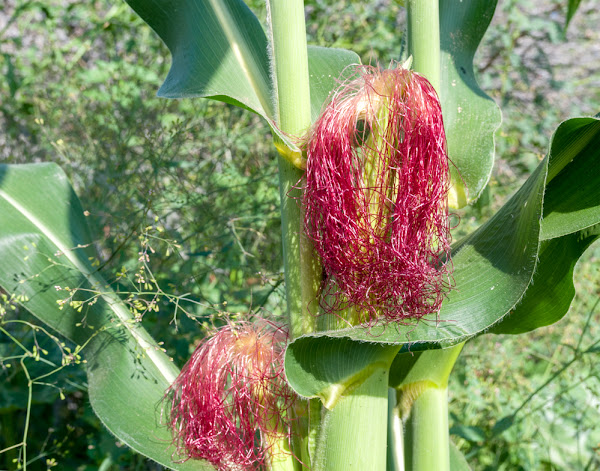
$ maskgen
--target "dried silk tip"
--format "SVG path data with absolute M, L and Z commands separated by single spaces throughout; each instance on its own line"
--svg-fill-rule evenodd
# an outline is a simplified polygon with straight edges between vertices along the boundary
M 207 460 L 219 470 L 257 470 L 266 469 L 276 439 L 290 439 L 289 414 L 294 397 L 285 379 L 283 369 L 283 356 L 287 338 L 286 332 L 270 323 L 261 321 L 257 323 L 244 322 L 225 326 L 200 344 L 167 393 L 169 405 L 169 421 L 178 455 L 182 457 Z
M 445 136 L 439 99 L 432 85 L 421 75 L 401 67 L 390 71 L 362 65 L 353 77 L 338 89 L 313 128 L 307 142 L 307 160 L 306 185 L 303 200 L 305 215 L 305 230 L 321 257 L 326 277 L 321 305 L 326 312 L 339 313 L 343 311 L 354 313 L 348 321 L 354 323 L 383 321 L 388 322 L 420 317 L 439 310 L 444 297 L 451 284 L 449 254 L 450 233 L 447 200 L 449 173 Z

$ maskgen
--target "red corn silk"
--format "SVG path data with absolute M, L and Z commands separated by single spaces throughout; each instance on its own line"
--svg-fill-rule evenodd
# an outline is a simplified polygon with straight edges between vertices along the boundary
M 167 393 L 169 404 L 169 426 L 172 432 L 179 457 L 207 460 L 220 470 L 254 470 L 265 469 L 270 455 L 269 445 L 265 440 L 266 435 L 272 437 L 289 437 L 289 410 L 293 403 L 294 397 L 284 377 L 283 356 L 287 338 L 287 333 L 269 322 L 241 322 L 234 325 L 227 325 L 200 344 Z
M 312 129 L 307 142 L 307 168 L 303 202 L 305 214 L 305 230 L 321 258 L 326 276 L 321 305 L 326 312 L 338 313 L 352 307 L 360 322 L 396 322 L 438 311 L 451 282 L 449 253 L 450 235 L 447 201 L 449 174 L 447 151 L 440 103 L 432 85 L 421 75 L 404 68 L 386 70 L 362 65 L 353 77 L 339 88 Z

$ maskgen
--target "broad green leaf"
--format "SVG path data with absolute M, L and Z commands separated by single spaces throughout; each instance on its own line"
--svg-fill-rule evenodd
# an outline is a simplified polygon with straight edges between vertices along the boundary
M 172 57 L 172 65 L 165 81 L 158 92 L 159 96 L 170 98 L 204 97 L 211 98 L 248 109 L 264 117 L 272 127 L 274 133 L 292 149 L 296 149 L 296 144 L 279 130 L 275 123 L 274 98 L 275 94 L 271 76 L 267 37 L 259 21 L 242 0 L 127 0 L 128 4 L 141 16 L 158 35 L 170 50 Z M 361 62 L 357 54 L 346 50 L 317 47 L 308 47 L 312 120 L 316 119 L 329 93 L 336 86 L 336 80 L 348 65 Z
M 505 318 L 491 329 L 490 333 L 519 334 L 557 322 L 567 313 L 575 294 L 573 274 L 576 263 L 591 243 L 600 238 L 600 174 L 595 171 L 600 161 L 600 118 L 574 118 L 561 124 L 554 135 L 550 151 L 550 166 L 544 204 L 544 217 L 542 221 L 541 236 L 542 241 L 537 268 L 531 285 L 519 305 Z
M 320 115 L 323 107 L 326 103 L 330 93 L 338 86 L 343 79 L 344 71 L 347 67 L 353 64 L 360 64 L 360 58 L 356 53 L 343 49 L 329 48 L 310 46 L 308 47 L 309 75 L 311 99 L 311 118 L 313 123 Z
M 600 175 L 595 171 L 600 161 L 600 118 L 574 118 L 562 123 L 555 133 L 550 152 L 550 166 L 546 194 L 544 200 L 544 216 L 541 237 L 544 241 L 582 230 L 600 222 Z
M 354 388 L 377 369 L 389 364 L 397 352 L 397 348 L 373 343 L 362 343 L 358 344 L 347 338 L 341 338 L 333 339 L 325 337 L 320 337 L 307 342 L 293 342 L 288 348 L 285 361 L 286 374 L 290 384 L 299 395 L 310 398 L 319 397 L 327 408 L 332 408 L 343 393 Z
M 452 441 L 450 441 L 450 471 L 471 471 L 471 468 L 468 463 L 464 456 Z
M 579 7 L 581 0 L 568 0 L 567 11 L 566 19 L 565 24 L 565 29 L 567 28 L 569 24 L 576 12 Z
M 531 285 L 527 291 L 524 298 L 514 310 L 498 324 L 491 328 L 489 333 L 500 334 L 519 334 L 531 331 L 540 327 L 550 325 L 558 321 L 567 313 L 576 292 L 573 281 L 574 269 L 578 260 L 588 247 L 600 237 L 600 226 L 594 226 L 595 232 L 589 229 L 551 240 L 543 241 L 540 252 L 538 265 Z
M 126 0 L 129 4 L 159 36 L 170 50 L 172 57 L 172 66 L 166 79 L 159 91 L 159 96 L 171 98 L 198 97 L 209 97 L 248 108 L 267 118 L 274 118 L 274 112 L 266 36 L 257 18 L 241 0 Z
M 82 353 L 88 362 L 89 394 L 92 406 L 104 424 L 122 441 L 137 451 L 168 467 L 185 470 L 214 468 L 198 462 L 174 463 L 169 445 L 171 438 L 166 428 L 160 425 L 160 402 L 166 389 L 177 375 L 178 370 L 138 322 L 134 321 L 127 308 L 90 263 L 95 257 L 83 210 L 64 173 L 54 164 L 33 164 L 29 165 L 0 165 L 0 255 L 3 265 L 0 275 L 0 286 L 34 315 L 64 336 L 83 347 Z M 59 307 L 65 299 L 71 301 Z
M 180 471 L 211 470 L 216 469 L 205 461 L 191 460 L 181 463 L 170 444 L 172 439 L 171 434 L 164 424 L 166 418 L 162 417 L 161 401 L 166 389 L 170 384 L 156 367 L 155 363 L 150 361 L 147 354 L 128 333 L 125 329 L 119 329 L 106 336 L 93 341 L 91 353 L 84 355 L 90 358 L 87 370 L 89 399 L 94 411 L 106 427 L 120 440 L 138 452 L 171 469 Z
M 501 113 L 495 102 L 480 89 L 476 81 L 473 69 L 473 58 L 477 48 L 492 18 L 498 0 L 440 0 L 441 81 L 440 95 L 446 131 L 448 151 L 451 162 L 451 172 L 452 186 L 449 197 L 449 202 L 452 207 L 462 207 L 476 200 L 489 181 L 494 161 L 494 134 L 501 122 Z

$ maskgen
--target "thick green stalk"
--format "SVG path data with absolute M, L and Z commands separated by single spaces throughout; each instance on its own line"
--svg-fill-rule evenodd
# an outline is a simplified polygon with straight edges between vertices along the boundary
M 404 441 L 405 467 L 406 471 L 450 471 L 449 455 L 448 418 L 448 399 L 447 388 L 439 388 L 435 386 L 431 386 L 424 389 L 413 402 L 410 414 L 405 424 L 406 428 Z
M 426 77 L 434 87 L 439 95 L 440 83 L 440 40 L 439 17 L 439 0 L 407 0 L 408 46 L 409 53 L 413 58 L 413 69 Z
M 447 389 L 449 376 L 464 344 L 459 344 L 450 348 L 439 350 L 429 350 L 413 354 L 407 353 L 396 357 L 392 365 L 389 384 L 397 389 L 396 417 L 402 419 L 405 425 L 404 434 L 404 467 L 405 471 L 428 471 L 433 469 L 441 471 L 449 471 L 449 464 L 448 397 Z M 398 436 L 390 438 L 390 443 L 397 443 L 402 439 Z
M 314 471 L 344 471 L 353 470 L 386 471 L 386 461 L 388 408 L 388 390 L 389 364 L 383 364 L 375 370 L 357 387 L 341 397 L 331 410 L 323 410 L 320 434 L 315 457 L 312 463 Z M 392 359 L 398 349 L 390 348 L 390 355 Z
M 404 447 L 405 469 L 409 471 L 449 471 L 449 449 L 447 380 L 453 366 L 462 348 L 463 344 L 448 349 L 424 351 L 416 360 L 412 360 L 414 364 L 406 372 L 398 389 L 398 412 L 405 422 Z M 408 24 L 408 46 L 412 59 L 413 69 L 427 78 L 439 94 L 441 82 L 440 55 L 439 0 L 407 0 Z
M 284 261 L 288 315 L 290 322 L 290 334 L 292 338 L 314 330 L 314 308 L 320 283 L 321 268 L 310 243 L 302 234 L 302 215 L 298 202 L 289 196 L 300 196 L 294 192 L 294 186 L 303 175 L 303 171 L 291 163 L 301 161 L 301 153 L 299 149 L 289 149 L 282 143 L 276 143 L 280 152 L 279 169 Z M 274 80 L 277 104 L 277 123 L 282 131 L 299 140 L 311 125 L 308 61 L 303 0 L 269 0 L 272 54 L 275 75 Z
M 300 465 L 294 456 L 290 447 L 290 442 L 287 434 L 280 430 L 276 432 L 282 432 L 269 435 L 267 434 L 264 438 L 267 444 L 268 448 L 269 459 L 267 465 L 268 471 L 296 471 L 300 469 Z

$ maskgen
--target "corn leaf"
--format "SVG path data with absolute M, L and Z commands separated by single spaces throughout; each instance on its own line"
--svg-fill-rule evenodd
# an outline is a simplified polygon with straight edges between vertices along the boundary
M 497 0 L 462 0 L 458 2 L 450 0 L 440 0 L 441 81 L 440 95 L 446 131 L 448 151 L 451 162 L 451 172 L 452 186 L 449 198 L 450 206 L 459 208 L 477 199 L 489 181 L 494 163 L 494 134 L 501 122 L 500 110 L 493 100 L 482 91 L 476 81 L 473 69 L 473 58 L 494 13 Z
M 82 347 L 80 352 L 87 361 L 88 388 L 91 405 L 102 422 L 120 440 L 142 454 L 170 468 L 180 470 L 206 470 L 214 468 L 201 462 L 174 463 L 170 447 L 171 437 L 166 427 L 160 424 L 161 398 L 179 371 L 150 336 L 93 266 L 95 255 L 81 205 L 62 170 L 56 164 L 30 164 L 26 165 L 0 165 L 0 256 L 3 266 L 0 272 L 0 287 L 35 316 L 65 337 Z
M 267 37 L 259 21 L 242 0 L 127 0 L 128 4 L 141 16 L 158 35 L 170 50 L 172 57 L 171 69 L 158 93 L 161 97 L 173 98 L 206 97 L 232 104 L 253 111 L 266 119 L 275 134 L 292 149 L 296 148 L 295 143 L 275 126 L 275 93 L 270 68 L 269 48 Z M 331 90 L 336 86 L 336 80 L 347 65 L 360 62 L 358 55 L 348 50 L 317 47 L 308 47 L 312 119 L 316 119 Z

